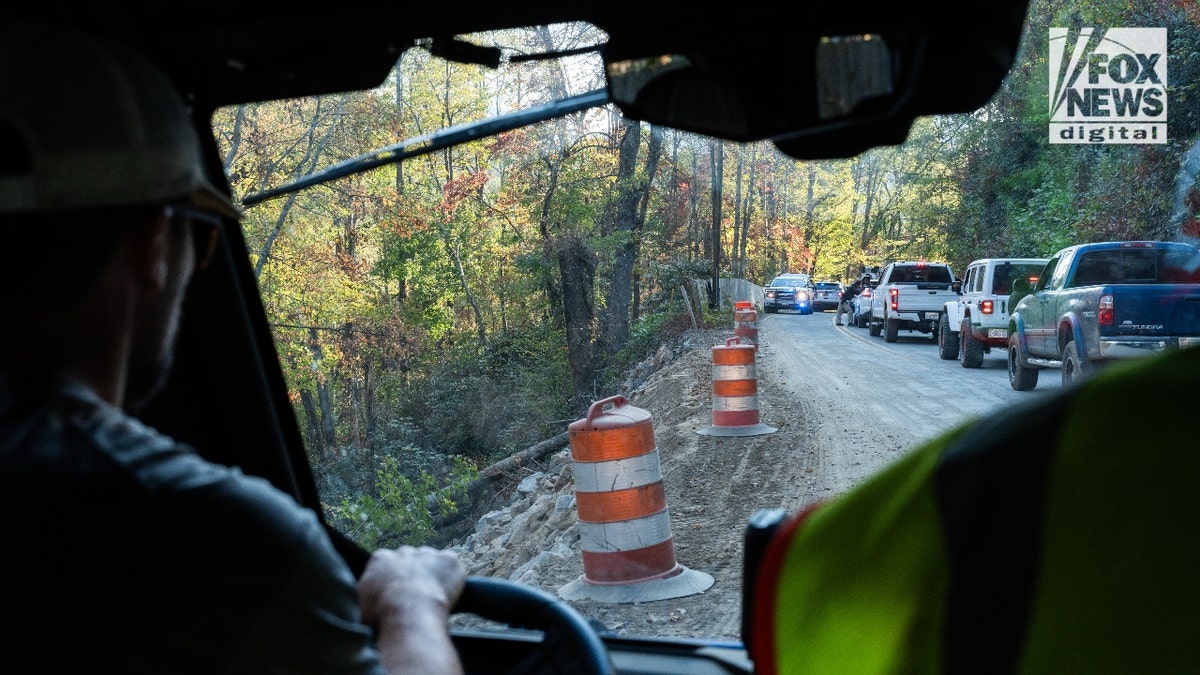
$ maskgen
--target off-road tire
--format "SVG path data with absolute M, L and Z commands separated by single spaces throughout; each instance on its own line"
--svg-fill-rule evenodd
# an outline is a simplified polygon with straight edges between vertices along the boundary
M 961 347 L 960 354 L 961 365 L 965 368 L 978 368 L 982 366 L 985 350 L 985 344 L 974 336 L 969 320 L 964 319 L 959 330 Z
M 1085 379 L 1094 373 L 1096 369 L 1093 362 L 1079 356 L 1077 346 L 1074 341 L 1069 341 L 1066 346 L 1062 358 L 1062 385 L 1066 387 L 1077 383 Z
M 950 325 L 947 313 L 942 313 L 939 322 L 939 327 L 937 339 L 939 354 L 940 358 L 944 360 L 952 360 L 958 357 L 959 347 L 958 340 L 954 339 L 953 334 L 950 330 Z
M 873 337 L 877 337 L 881 335 L 882 324 L 878 322 L 871 316 L 868 320 L 868 325 L 869 335 Z
M 853 319 L 855 326 L 859 328 L 866 328 L 868 324 L 868 316 L 864 314 L 860 314 Z
M 897 320 L 896 320 L 889 317 L 884 319 L 884 338 L 886 342 L 893 343 L 898 340 L 899 324 Z
M 1012 388 L 1018 391 L 1030 391 L 1035 388 L 1038 380 L 1039 369 L 1023 364 L 1020 352 L 1019 337 L 1015 334 L 1009 336 L 1007 353 L 1009 381 Z

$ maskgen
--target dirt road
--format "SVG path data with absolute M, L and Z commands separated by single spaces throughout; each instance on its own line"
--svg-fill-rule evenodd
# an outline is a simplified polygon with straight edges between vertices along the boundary
M 832 325 L 833 313 L 808 315 L 776 314 L 759 317 L 756 368 L 760 420 L 774 432 L 737 438 L 697 433 L 712 425 L 712 349 L 733 335 L 732 330 L 695 331 L 688 335 L 689 347 L 628 396 L 631 404 L 652 414 L 678 564 L 713 576 L 713 585 L 703 593 L 652 602 L 620 604 L 579 601 L 576 607 L 620 634 L 703 638 L 724 641 L 740 640 L 743 535 L 750 516 L 761 508 L 782 508 L 792 512 L 845 491 L 922 441 L 972 416 L 985 414 L 1023 396 L 1037 396 L 1056 387 L 1042 385 L 1037 393 L 1011 391 L 1001 355 L 988 356 L 982 369 L 963 369 L 955 362 L 940 361 L 929 336 L 904 333 L 896 345 L 868 336 L 867 330 Z M 517 579 L 553 593 L 584 574 L 573 508 L 562 507 L 571 500 L 570 459 L 564 450 L 507 510 L 481 519 L 476 535 L 459 551 L 472 573 Z

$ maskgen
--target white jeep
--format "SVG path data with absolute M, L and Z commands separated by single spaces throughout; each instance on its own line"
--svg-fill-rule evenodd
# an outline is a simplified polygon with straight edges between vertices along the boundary
M 986 258 L 970 262 L 961 279 L 954 282 L 952 287 L 958 294 L 957 299 L 946 302 L 940 320 L 938 343 L 940 358 L 947 360 L 958 358 L 963 368 L 977 368 L 982 365 L 984 355 L 990 352 L 992 347 L 1006 348 L 1012 282 L 1021 277 L 1035 283 L 1048 259 L 1042 258 Z

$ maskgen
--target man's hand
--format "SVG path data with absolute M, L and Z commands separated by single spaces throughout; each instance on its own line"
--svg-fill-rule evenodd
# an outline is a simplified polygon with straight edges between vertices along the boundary
M 465 587 L 466 573 L 460 560 L 451 553 L 430 547 L 402 546 L 396 549 L 381 549 L 373 552 L 358 584 L 363 620 L 378 631 L 378 648 L 387 672 L 462 673 L 462 668 L 449 636 L 447 623 L 450 612 Z

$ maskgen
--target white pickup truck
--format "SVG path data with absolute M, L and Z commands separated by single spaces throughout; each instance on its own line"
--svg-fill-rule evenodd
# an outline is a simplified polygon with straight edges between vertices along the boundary
M 889 263 L 882 272 L 871 301 L 871 316 L 868 326 L 870 335 L 877 336 L 882 332 L 887 342 L 896 342 L 900 330 L 915 331 L 933 335 L 936 341 L 938 327 L 946 302 L 958 297 L 951 287 L 954 277 L 951 266 L 945 262 L 899 261 Z
M 1012 284 L 1017 279 L 1025 279 L 1034 285 L 1048 260 L 1044 258 L 985 258 L 970 262 L 960 280 L 955 281 L 952 287 L 959 296 L 945 303 L 938 333 L 939 356 L 946 360 L 958 359 L 963 368 L 977 368 L 982 365 L 984 357 L 994 347 L 1005 350 L 1008 343 L 1008 325 Z

